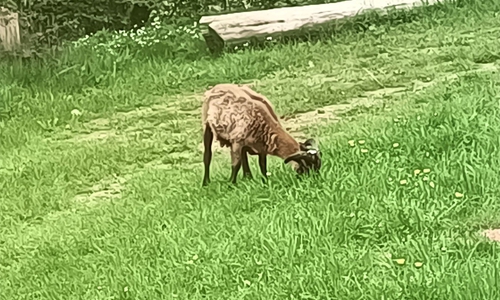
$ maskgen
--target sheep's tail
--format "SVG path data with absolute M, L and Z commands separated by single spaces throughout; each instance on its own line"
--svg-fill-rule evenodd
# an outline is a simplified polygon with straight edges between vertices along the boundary
M 213 87 L 212 87 L 203 94 L 202 103 L 201 119 L 203 128 L 204 127 L 208 125 L 207 124 L 208 111 L 210 107 L 210 102 L 213 98 L 214 94 L 214 90 Z
M 202 105 L 202 109 L 201 116 L 202 126 L 205 127 L 207 123 L 206 121 L 207 119 L 208 111 L 209 107 L 208 103 L 204 101 Z

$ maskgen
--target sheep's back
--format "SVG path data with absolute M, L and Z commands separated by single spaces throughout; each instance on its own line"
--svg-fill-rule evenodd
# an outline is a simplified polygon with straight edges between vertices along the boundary
M 258 129 L 258 125 L 263 120 L 262 115 L 256 104 L 252 101 L 248 101 L 244 98 L 235 98 L 230 95 L 225 95 L 222 97 L 211 100 L 207 112 L 206 122 L 210 125 L 214 133 L 221 138 L 232 142 L 245 140 L 249 136 Z
M 209 125 L 219 141 L 224 142 L 236 142 L 245 141 L 245 144 L 260 144 L 268 139 L 266 137 L 269 126 L 279 126 L 279 122 L 270 104 L 266 98 L 257 98 L 261 95 L 250 95 L 250 91 L 233 84 L 220 84 L 205 92 L 202 115 L 204 125 Z

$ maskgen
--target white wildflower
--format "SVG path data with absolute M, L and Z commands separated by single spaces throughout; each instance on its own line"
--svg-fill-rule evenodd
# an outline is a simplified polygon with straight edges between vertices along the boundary
M 71 112 L 71 115 L 74 116 L 81 116 L 82 114 L 82 112 L 77 109 L 73 109 Z

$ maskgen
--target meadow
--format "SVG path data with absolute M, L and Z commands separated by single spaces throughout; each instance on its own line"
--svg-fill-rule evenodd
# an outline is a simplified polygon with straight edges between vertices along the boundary
M 158 22 L 139 37 L 126 33 L 101 33 L 71 45 L 60 55 L 36 61 L 9 60 L 0 64 L 0 299 L 500 299 L 500 252 L 497 244 L 482 235 L 482 230 L 500 228 L 500 14 L 500 2 L 468 0 L 383 17 L 365 17 L 371 25 L 364 31 L 351 24 L 317 40 L 278 43 L 257 49 L 241 49 L 215 58 L 209 55 L 194 28 L 165 29 Z M 202 130 L 200 120 L 201 95 L 208 86 L 223 82 L 248 83 L 271 100 L 286 127 L 298 138 L 316 137 L 324 156 L 320 178 L 297 179 L 292 170 L 276 158 L 269 158 L 270 183 L 239 178 L 236 186 L 229 184 L 230 158 L 226 150 L 215 151 L 209 187 L 202 188 Z M 252 173 L 259 174 L 256 159 L 251 157 Z

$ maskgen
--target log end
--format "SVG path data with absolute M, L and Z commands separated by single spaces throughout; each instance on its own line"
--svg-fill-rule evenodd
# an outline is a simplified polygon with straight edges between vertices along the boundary
M 209 26 L 211 25 L 205 25 L 200 23 L 201 27 L 201 31 L 206 43 L 208 48 L 212 54 L 216 54 L 221 52 L 223 49 L 225 45 L 224 40 L 220 37 L 218 33 Z

